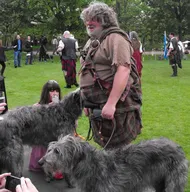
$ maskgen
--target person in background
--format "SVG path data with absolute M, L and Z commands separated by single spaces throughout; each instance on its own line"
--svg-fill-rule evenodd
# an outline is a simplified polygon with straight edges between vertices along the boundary
M 168 44 L 168 48 L 167 46 L 168 50 L 167 55 L 169 58 L 169 64 L 171 65 L 173 72 L 174 73 L 170 76 L 172 77 L 176 77 L 178 74 L 178 70 L 177 70 L 178 68 L 177 63 L 179 63 L 179 55 L 178 57 L 179 52 L 178 43 L 176 38 L 174 34 L 174 33 L 171 32 L 169 35 L 170 41 Z
M 27 52 L 26 55 L 26 60 L 25 64 L 27 65 L 29 60 L 29 64 L 32 64 L 33 56 L 33 42 L 31 41 L 31 37 L 29 36 L 27 36 L 27 40 L 25 44 L 25 51 Z
M 53 50 L 53 54 L 54 56 L 57 49 L 58 43 L 58 41 L 55 35 L 52 40 Z
M 3 46 L 2 41 L 1 39 L 0 42 L 0 65 L 2 66 L 0 74 L 1 74 L 2 77 L 4 74 L 4 73 L 6 66 L 5 61 L 6 63 L 6 58 L 5 51 L 12 49 L 14 48 L 5 47 Z
M 40 63 L 41 61 L 45 61 L 46 62 L 47 61 L 46 50 L 47 52 L 46 47 L 46 46 L 48 42 L 46 36 L 42 35 L 40 39 L 40 43 L 39 58 Z
M 82 11 L 81 17 L 86 27 L 87 33 L 90 38 L 87 42 L 82 51 L 82 54 L 80 60 L 81 64 L 80 77 L 80 84 L 81 96 L 85 107 L 84 111 L 89 118 L 91 125 L 93 138 L 96 143 L 105 148 L 118 148 L 123 145 L 131 143 L 141 132 L 142 125 L 141 122 L 141 108 L 142 102 L 141 97 L 142 95 L 140 79 L 134 62 L 132 58 L 133 50 L 131 43 L 126 34 L 126 32 L 120 29 L 118 23 L 116 15 L 113 9 L 104 3 L 98 2 L 92 2 L 87 8 Z
M 185 49 L 184 48 L 183 44 L 179 38 L 179 36 L 176 36 L 176 38 L 178 43 L 179 55 L 178 53 L 179 60 L 178 58 L 179 62 L 177 63 L 179 68 L 182 68 L 182 63 L 181 63 L 184 56 Z
M 63 88 L 71 88 L 72 85 L 74 85 L 77 87 L 79 86 L 76 79 L 76 58 L 77 60 L 76 52 L 78 47 L 77 46 L 77 41 L 74 39 L 70 38 L 70 33 L 69 31 L 65 31 L 63 35 L 63 39 L 59 41 L 57 52 L 61 52 L 61 56 L 62 70 L 65 78 L 66 84 L 67 85 Z
M 133 49 L 134 49 L 133 55 L 132 55 L 136 62 L 136 65 L 138 73 L 141 78 L 142 75 L 142 67 L 143 69 L 142 60 L 142 55 L 143 51 L 142 49 L 142 45 L 139 39 L 138 35 L 135 31 L 131 31 L 129 37 L 130 35 L 130 41 L 131 39 Z
M 33 105 L 39 105 L 50 104 L 58 102 L 61 100 L 61 90 L 59 84 L 54 80 L 49 80 L 44 84 L 41 92 L 40 101 Z M 42 169 L 40 165 L 39 167 L 38 161 L 45 155 L 47 148 L 44 146 L 34 146 L 32 149 L 31 156 L 30 154 L 29 170 L 32 171 L 39 172 L 37 171 L 42 171 Z M 55 176 L 53 176 L 57 179 L 59 179 L 63 178 L 62 174 L 58 173 L 57 172 Z
M 20 67 L 21 67 L 21 59 L 22 45 L 22 40 L 20 39 L 20 35 L 17 35 L 15 40 L 13 41 L 14 53 L 14 66 L 15 68 Z

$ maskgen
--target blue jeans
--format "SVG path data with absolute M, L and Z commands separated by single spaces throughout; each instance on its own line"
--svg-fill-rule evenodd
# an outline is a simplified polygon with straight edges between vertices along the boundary
M 32 64 L 33 56 L 33 52 L 28 52 L 26 55 L 26 60 L 25 64 L 27 65 L 28 63 L 29 60 L 29 64 Z M 31 54 L 29 55 L 27 55 L 27 54 Z
M 21 66 L 21 52 L 19 51 L 14 51 L 14 66 Z

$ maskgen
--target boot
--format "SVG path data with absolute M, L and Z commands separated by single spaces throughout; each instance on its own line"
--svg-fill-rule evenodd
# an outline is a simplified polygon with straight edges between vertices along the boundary
M 177 75 L 177 66 L 175 65 L 176 66 L 172 66 L 173 71 L 173 75 L 172 73 L 171 77 L 176 77 Z
M 71 85 L 67 85 L 63 88 L 71 88 Z
M 177 76 L 177 70 L 178 68 L 176 64 L 174 67 L 174 75 Z
M 71 88 L 71 85 L 67 82 L 69 82 L 68 79 L 68 78 L 65 74 L 64 76 L 66 84 L 67 85 L 63 88 Z
M 175 72 L 174 71 L 174 66 L 172 66 L 173 74 L 172 73 L 171 77 L 174 77 Z

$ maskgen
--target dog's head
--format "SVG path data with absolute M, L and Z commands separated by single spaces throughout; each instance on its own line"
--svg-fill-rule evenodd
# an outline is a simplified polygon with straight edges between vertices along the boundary
M 56 142 L 51 142 L 48 147 L 46 154 L 46 155 L 39 160 L 39 164 L 44 168 L 45 173 L 49 173 L 53 174 L 58 171 L 67 173 L 71 173 L 71 172 L 80 161 L 84 159 L 85 155 L 84 145 L 88 145 L 89 146 L 90 145 L 86 142 L 81 141 L 81 139 L 79 138 L 74 137 L 70 135 L 66 136 L 61 138 Z
M 79 88 L 77 89 L 76 90 L 71 92 L 65 96 L 64 97 L 61 101 L 61 103 L 63 106 L 65 110 L 69 110 L 69 113 L 71 113 L 77 117 L 78 118 L 82 113 L 83 108 L 83 104 L 80 93 L 80 89 Z

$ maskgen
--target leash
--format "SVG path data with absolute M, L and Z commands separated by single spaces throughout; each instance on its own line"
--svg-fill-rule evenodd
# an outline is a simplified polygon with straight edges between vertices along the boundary
M 107 146 L 110 142 L 113 136 L 116 129 L 116 124 L 115 117 L 112 121 L 113 125 L 113 129 L 111 134 L 107 142 L 103 148 L 102 150 L 105 150 Z

